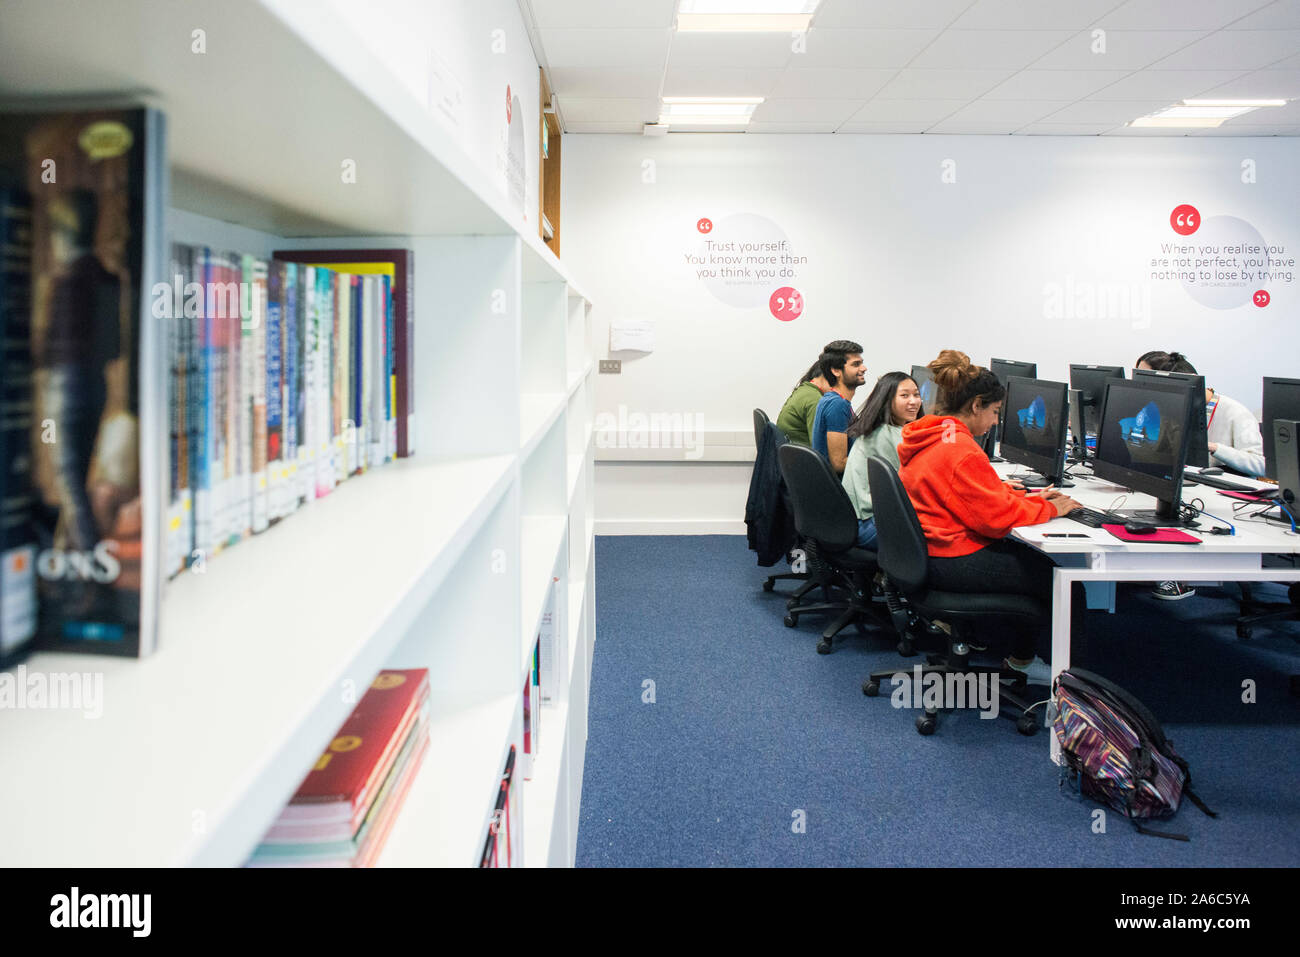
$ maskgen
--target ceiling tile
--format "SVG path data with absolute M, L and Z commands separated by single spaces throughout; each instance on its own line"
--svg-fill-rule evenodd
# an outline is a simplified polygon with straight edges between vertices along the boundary
M 1114 124 L 1059 124 L 1038 123 L 1027 126 L 1017 132 L 1023 135 L 1052 135 L 1075 136 L 1092 136 L 1099 135 L 1114 128 Z
M 1300 135 L 1300 125 L 1264 126 L 1257 126 L 1246 128 L 1230 128 L 1225 125 L 1217 128 L 1211 128 L 1199 131 L 1199 135 L 1206 136 L 1235 136 L 1239 137 L 1248 136 L 1295 136 Z
M 850 123 L 896 123 L 915 122 L 925 124 L 931 124 L 949 116 L 969 103 L 970 99 L 937 99 L 891 100 L 875 99 L 868 103 L 850 118 Z
M 815 28 L 825 27 L 871 29 L 906 28 L 943 29 L 972 4 L 972 0 L 927 0 L 923 3 L 900 3 L 896 0 L 823 0 L 817 9 L 813 23 Z
M 639 134 L 643 132 L 642 124 L 637 122 L 572 122 L 565 120 L 565 135 L 573 133 L 634 133 Z
M 771 96 L 789 98 L 832 97 L 867 99 L 875 95 L 898 71 L 889 69 L 875 70 L 835 69 L 788 69 L 779 73 L 771 92 Z
M 1115 8 L 1121 0 L 977 0 L 949 26 L 956 29 L 1059 30 L 1077 30 L 1092 24 L 1101 16 Z
M 1072 101 L 1086 97 L 1128 75 L 1123 71 L 1092 70 L 1082 71 L 1047 70 L 1024 70 L 1014 75 L 994 89 L 985 94 L 984 99 L 995 100 L 1067 100 Z
M 1169 105 L 1167 100 L 1114 101 L 1102 102 L 1090 100 L 1070 105 L 1043 119 L 1048 122 L 1093 124 L 1108 123 L 1121 124 L 1145 115 Z
M 1235 30 L 1276 29 L 1300 29 L 1300 0 L 1277 0 L 1272 3 L 1251 14 L 1225 26 L 1225 29 Z
M 983 99 L 967 105 L 946 118 L 942 123 L 973 124 L 982 123 L 1009 124 L 1017 127 L 1033 123 L 1069 105 L 1070 101 L 992 101 Z
M 1206 88 L 1197 94 L 1208 98 L 1287 99 L 1300 99 L 1300 68 L 1290 70 L 1262 70 L 1247 74 L 1215 86 Z
M 669 69 L 772 69 L 784 67 L 791 58 L 793 39 L 789 34 L 753 33 L 704 33 L 689 32 L 674 34 L 668 59 Z
M 787 121 L 773 122 L 761 122 L 757 120 L 752 120 L 745 129 L 745 133 L 834 133 L 839 123 L 833 121 L 811 122 L 791 122 Z
M 905 29 L 827 29 L 814 26 L 808 33 L 805 52 L 794 55 L 788 65 L 793 68 L 858 68 L 863 69 L 902 68 L 941 33 L 937 30 Z
M 837 131 L 838 134 L 854 133 L 873 134 L 917 134 L 922 133 L 929 127 L 930 123 L 912 121 L 899 120 L 895 121 L 866 122 L 862 121 L 851 121 L 840 126 Z
M 1264 107 L 1226 121 L 1222 127 L 1253 126 L 1266 126 L 1289 125 L 1300 123 L 1300 101 L 1293 101 L 1282 107 Z
M 1275 30 L 1271 31 L 1223 31 L 1212 34 L 1164 58 L 1152 66 L 1159 69 L 1215 70 L 1246 70 L 1262 68 L 1300 52 L 1300 30 Z
M 633 3 L 612 3 L 607 0 L 529 0 L 538 26 L 541 30 L 560 29 L 624 29 L 657 28 L 668 29 L 672 27 L 678 0 L 637 0 Z
M 602 70 L 561 67 L 552 69 L 549 74 L 551 90 L 557 95 L 563 97 L 658 97 L 660 90 L 661 73 L 657 70 Z
M 566 123 L 603 122 L 619 121 L 640 123 L 657 121 L 659 113 L 659 102 L 652 98 L 572 98 L 560 97 L 560 107 Z
M 542 43 L 550 68 L 569 67 L 589 69 L 662 70 L 668 53 L 671 30 L 621 30 L 565 29 L 540 31 Z
M 905 69 L 879 92 L 878 97 L 890 99 L 971 99 L 982 95 L 1010 77 L 1012 70 L 945 70 L 937 69 L 923 70 Z
M 757 107 L 752 120 L 767 122 L 832 122 L 837 125 L 849 119 L 864 105 L 864 101 L 860 99 L 769 99 Z
M 1205 32 L 1183 31 L 1132 31 L 1106 30 L 1103 37 L 1094 39 L 1091 29 L 1080 32 L 1032 64 L 1033 69 L 1136 70 L 1144 68 L 1205 36 Z
M 1072 37 L 1071 31 L 949 30 L 943 33 L 906 65 L 910 68 L 983 69 L 1022 69 Z
M 1270 0 L 1130 0 L 1097 21 L 1096 26 L 1111 30 L 1157 30 L 1170 29 L 1197 30 L 1216 30 L 1265 6 Z
M 1168 71 L 1146 70 L 1133 73 L 1092 94 L 1090 100 L 1119 100 L 1164 99 L 1171 102 L 1200 95 L 1206 91 L 1239 75 L 1238 71 Z
M 664 78 L 663 96 L 710 96 L 723 97 L 772 95 L 775 85 L 783 75 L 782 70 L 675 69 L 670 67 Z
M 982 122 L 978 123 L 965 123 L 944 121 L 929 128 L 926 132 L 930 134 L 971 135 L 1007 135 L 1015 132 L 1023 124 L 1011 123 Z

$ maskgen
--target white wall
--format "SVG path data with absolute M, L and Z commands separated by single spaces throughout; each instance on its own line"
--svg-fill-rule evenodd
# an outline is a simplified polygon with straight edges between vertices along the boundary
M 1229 309 L 1206 305 L 1175 280 L 1152 280 L 1150 260 L 1165 242 L 1225 245 L 1253 229 L 1265 244 L 1286 247 L 1281 259 L 1300 260 L 1300 218 L 1297 214 L 1300 142 L 1286 138 L 1110 138 L 679 134 L 657 139 L 615 135 L 566 135 L 564 157 L 565 260 L 590 289 L 598 353 L 605 356 L 611 318 L 653 319 L 657 341 L 653 354 L 625 354 L 621 376 L 598 376 L 596 413 L 694 414 L 720 445 L 742 442 L 756 405 L 775 415 L 796 380 L 828 339 L 849 338 L 865 344 L 869 385 L 880 372 L 926 362 L 944 347 L 961 348 L 983 365 L 993 356 L 1036 361 L 1042 378 L 1065 379 L 1069 362 L 1129 363 L 1149 348 L 1186 352 L 1211 385 L 1258 410 L 1261 374 L 1300 375 L 1300 270 L 1292 263 L 1289 278 L 1211 290 L 1198 281 L 1195 296 L 1242 302 Z M 660 467 L 652 484 L 642 471 L 611 462 L 641 455 L 597 446 L 597 531 L 670 530 L 659 521 L 670 503 L 680 530 L 716 529 L 720 521 L 740 530 L 748 466 L 690 462 Z M 725 230 L 753 238 L 780 229 L 794 254 L 808 257 L 793 279 L 720 289 L 722 296 L 762 300 L 740 308 L 713 295 L 686 260 L 708 237 L 696 229 L 701 216 L 714 221 L 714 242 Z M 805 309 L 794 321 L 779 322 L 767 308 L 767 292 L 786 282 L 803 293 Z M 1171 211 L 1189 202 L 1206 218 L 1198 232 L 1183 238 L 1171 228 Z M 1255 286 L 1269 290 L 1273 301 L 1262 309 L 1249 302 Z M 730 229 L 739 214 L 754 214 L 771 222 Z

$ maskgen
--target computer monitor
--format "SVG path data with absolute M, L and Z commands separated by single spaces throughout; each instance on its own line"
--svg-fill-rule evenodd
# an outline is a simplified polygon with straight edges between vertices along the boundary
M 911 376 L 916 382 L 920 391 L 922 402 L 922 415 L 936 414 L 938 407 L 938 388 L 927 366 L 917 365 L 911 365 Z
M 1262 399 L 1262 409 L 1263 421 L 1261 427 L 1264 449 L 1266 477 L 1275 480 L 1279 478 L 1277 466 L 1273 424 L 1275 419 L 1300 420 L 1300 379 L 1265 376 L 1263 380 Z
M 1082 393 L 1075 389 L 1070 389 L 1068 394 L 1069 400 L 1069 421 L 1070 441 L 1069 456 L 1072 461 L 1079 463 L 1085 462 L 1089 457 L 1089 450 L 1087 442 L 1087 436 L 1083 423 L 1083 408 Z
M 1081 392 L 1084 406 L 1084 424 L 1086 432 L 1095 435 L 1099 430 L 1099 409 L 1107 381 L 1111 379 L 1125 379 L 1123 366 L 1083 364 L 1070 364 L 1070 387 Z
M 1050 485 L 1069 486 L 1063 472 L 1066 454 L 1067 400 L 1068 386 L 1064 383 L 1014 376 L 1007 379 L 1007 394 L 1003 406 L 1005 421 L 999 453 L 1009 462 L 1028 466 L 1039 475 L 1017 474 L 1011 477 L 1032 488 Z
M 990 360 L 989 368 L 1001 385 L 1005 388 L 1011 376 L 1018 376 L 1032 379 L 1037 377 L 1036 363 L 1013 360 L 995 358 Z M 995 440 L 1000 439 L 1003 429 L 1007 405 L 1004 401 L 997 426 L 988 433 Z M 991 454 L 991 459 L 995 461 L 1002 461 Z
M 1145 379 L 1133 382 L 1116 380 L 1107 381 L 1099 413 L 1100 424 L 1093 467 L 1096 476 L 1155 497 L 1159 503 L 1155 510 L 1126 510 L 1118 514 L 1138 521 L 1167 526 L 1180 525 L 1179 507 L 1188 440 L 1189 407 L 1192 392 L 1181 383 Z
M 1204 400 L 1205 392 L 1204 376 L 1196 374 L 1134 369 L 1133 380 L 1152 379 L 1185 383 L 1190 390 L 1192 400 L 1189 412 L 1189 434 L 1186 466 L 1190 467 L 1204 468 L 1209 466 L 1207 431 L 1207 419 Z

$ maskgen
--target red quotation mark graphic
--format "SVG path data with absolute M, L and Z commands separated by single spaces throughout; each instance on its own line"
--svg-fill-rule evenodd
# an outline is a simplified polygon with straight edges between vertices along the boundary
M 1198 209 L 1190 204 L 1183 204 L 1175 208 L 1170 215 L 1170 224 L 1175 232 L 1185 236 L 1193 233 L 1200 227 L 1201 219 Z
M 1271 296 L 1267 291 L 1262 289 L 1256 291 L 1253 295 L 1253 304 L 1261 308 L 1268 306 L 1271 301 Z
M 711 232 L 713 228 L 713 223 L 709 218 L 705 217 L 698 220 L 696 226 L 697 230 L 702 234 L 707 234 Z
M 792 321 L 800 316 L 804 308 L 804 300 L 802 296 L 796 289 L 787 286 L 775 290 L 769 300 L 769 308 L 773 316 L 781 321 Z
M 506 95 L 506 109 L 507 123 L 509 124 L 512 120 L 512 98 L 511 87 L 507 84 Z

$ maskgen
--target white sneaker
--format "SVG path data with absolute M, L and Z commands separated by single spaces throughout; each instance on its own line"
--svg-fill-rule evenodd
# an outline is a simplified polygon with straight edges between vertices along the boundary
M 1021 666 L 1013 664 L 1009 658 L 1004 658 L 1002 664 L 1004 670 L 1018 672 L 1024 674 L 1028 682 L 1037 685 L 1049 685 L 1051 680 L 1051 667 L 1039 657 L 1035 656 L 1031 662 L 1026 665 Z

